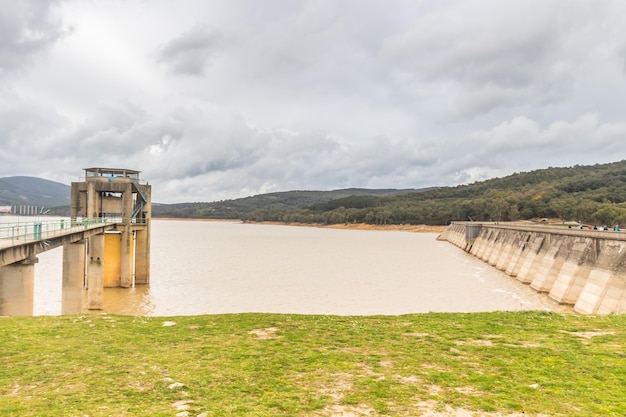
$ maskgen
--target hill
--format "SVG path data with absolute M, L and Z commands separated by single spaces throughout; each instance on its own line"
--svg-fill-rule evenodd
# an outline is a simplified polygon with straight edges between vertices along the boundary
M 356 188 L 330 191 L 294 191 L 263 194 L 245 198 L 221 201 L 171 204 L 153 204 L 153 217 L 161 217 L 224 219 L 241 219 L 245 221 L 269 221 L 332 224 L 361 223 L 376 225 L 444 225 L 454 220 L 509 221 L 548 218 L 557 218 L 601 225 L 626 224 L 626 160 L 613 163 L 566 167 L 551 167 L 459 186 L 404 190 L 388 189 L 373 190 Z M 62 184 L 31 177 L 0 178 L 0 205 L 29 204 L 49 207 L 62 206 L 51 212 L 66 215 L 68 210 L 70 187 Z
M 377 189 L 369 189 L 352 188 L 328 191 L 293 191 L 262 194 L 244 198 L 212 202 L 181 203 L 173 204 L 153 204 L 153 217 L 195 218 L 234 219 L 240 219 L 257 210 L 273 210 L 284 211 L 295 210 L 314 205 L 326 203 L 335 200 L 352 196 L 388 196 L 402 194 L 417 190 Z
M 597 224 L 626 223 L 626 160 L 614 163 L 560 168 L 552 167 L 454 187 L 442 187 L 390 196 L 346 197 L 294 210 L 258 209 L 244 216 L 244 220 L 333 224 L 344 223 L 444 225 L 454 220 L 501 221 L 511 221 L 538 218 L 557 218 Z
M 60 183 L 35 177 L 23 176 L 14 176 L 8 177 L 0 178 L 0 205 L 22 205 L 51 207 L 64 206 L 69 205 L 70 201 L 70 186 Z

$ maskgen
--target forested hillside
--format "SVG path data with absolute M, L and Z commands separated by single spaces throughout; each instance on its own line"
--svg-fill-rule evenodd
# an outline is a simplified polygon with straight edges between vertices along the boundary
M 411 224 L 444 225 L 454 220 L 507 221 L 543 218 L 558 218 L 602 225 L 626 224 L 626 161 L 612 163 L 536 170 L 461 186 L 410 190 L 384 189 L 380 190 L 352 189 L 329 191 L 294 191 L 265 194 L 238 199 L 207 203 L 153 204 L 153 217 L 203 218 L 334 224 L 339 223 Z M 49 207 L 69 200 L 69 186 L 42 180 L 38 183 L 24 182 L 34 180 L 26 177 L 0 178 L 0 199 L 6 204 L 16 204 L 13 197 Z M 67 215 L 70 207 L 61 205 L 53 214 Z M 61 194 L 64 200 L 54 200 L 50 197 Z M 39 204 L 39 198 L 47 199 Z
M 442 225 L 454 220 L 499 221 L 509 221 L 538 218 L 558 218 L 598 224 L 626 223 L 626 160 L 614 163 L 562 168 L 550 168 L 515 174 L 506 177 L 454 187 L 444 187 L 392 196 L 350 196 L 297 209 L 261 208 L 242 216 L 243 220 L 319 223 L 421 224 Z
M 169 204 L 153 204 L 153 216 L 158 217 L 193 218 L 236 219 L 240 219 L 257 210 L 269 210 L 277 213 L 281 213 L 351 196 L 388 196 L 411 192 L 417 190 L 375 189 L 364 189 L 353 188 L 329 191 L 294 191 L 270 193 L 237 199 L 214 202 L 204 202 Z

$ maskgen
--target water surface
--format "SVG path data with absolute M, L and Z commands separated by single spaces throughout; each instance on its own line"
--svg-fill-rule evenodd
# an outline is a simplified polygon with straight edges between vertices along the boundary
M 349 230 L 273 225 L 245 224 L 234 222 L 157 220 L 152 221 L 151 285 L 127 289 L 105 289 L 104 311 L 111 313 L 161 316 L 253 312 L 353 315 L 392 315 L 428 312 L 473 312 L 503 310 L 551 310 L 560 311 L 564 309 L 541 294 L 448 243 L 436 240 L 436 234 L 392 231 Z M 55 315 L 61 313 L 61 290 L 62 248 L 41 254 L 36 268 L 35 315 Z

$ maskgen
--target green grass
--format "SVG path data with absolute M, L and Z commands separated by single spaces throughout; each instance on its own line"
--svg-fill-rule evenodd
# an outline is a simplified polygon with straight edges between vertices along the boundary
M 0 318 L 0 416 L 155 416 L 196 415 L 213 416 L 417 416 L 426 412 L 464 409 L 480 415 L 513 414 L 564 416 L 623 416 L 626 403 L 626 315 L 584 316 L 538 312 L 493 313 L 471 314 L 431 314 L 361 317 L 249 314 L 156 318 L 103 315 Z M 252 330 L 273 328 L 265 335 Z M 163 326 L 166 321 L 177 322 L 172 326 Z

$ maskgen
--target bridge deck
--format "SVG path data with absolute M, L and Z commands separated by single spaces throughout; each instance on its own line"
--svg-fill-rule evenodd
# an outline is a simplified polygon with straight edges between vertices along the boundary
M 103 218 L 72 220 L 68 218 L 66 219 L 60 219 L 41 221 L 0 223 L 0 248 L 5 248 L 26 243 L 44 240 L 77 232 L 96 228 L 108 224 L 120 223 L 120 219 L 111 219 Z
M 33 222 L 6 223 L 0 224 L 0 266 L 18 262 L 62 245 L 79 241 L 95 234 L 102 233 L 109 230 L 114 230 L 121 221 L 103 218 L 95 219 L 82 219 L 78 221 L 67 219 Z

